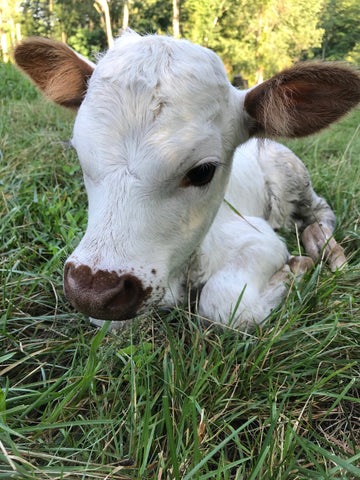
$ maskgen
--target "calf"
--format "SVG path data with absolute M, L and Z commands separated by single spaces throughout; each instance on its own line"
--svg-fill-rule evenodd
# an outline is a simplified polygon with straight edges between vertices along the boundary
M 298 158 L 287 148 L 266 138 L 304 136 L 316 132 L 342 117 L 360 101 L 360 75 L 345 65 L 321 63 L 301 63 L 246 91 L 238 91 L 228 81 L 224 67 L 214 52 L 186 41 L 164 36 L 142 36 L 129 32 L 122 35 L 96 65 L 82 58 L 65 45 L 51 40 L 33 38 L 26 40 L 15 49 L 16 63 L 50 99 L 59 104 L 77 111 L 72 142 L 81 163 L 89 202 L 87 230 L 79 245 L 66 262 L 64 272 L 64 289 L 69 300 L 76 309 L 95 319 L 122 321 L 143 313 L 158 305 L 176 305 L 184 301 L 188 284 L 199 291 L 199 314 L 226 324 L 230 319 L 243 330 L 262 320 L 284 299 L 289 272 L 303 272 L 309 265 L 309 257 L 291 258 L 284 243 L 275 233 L 276 229 L 298 227 L 306 250 L 315 262 L 322 253 L 334 270 L 346 262 L 342 250 L 331 237 L 336 220 L 329 206 L 313 192 L 307 170 Z

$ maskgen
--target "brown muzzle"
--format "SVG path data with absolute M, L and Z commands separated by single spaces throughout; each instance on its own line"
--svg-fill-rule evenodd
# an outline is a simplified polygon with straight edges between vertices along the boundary
M 133 318 L 137 315 L 141 306 L 150 295 L 153 287 L 144 288 L 140 279 L 131 274 L 119 274 L 113 271 L 98 270 L 94 273 L 88 265 L 80 265 L 76 266 L 71 262 L 66 262 L 64 270 L 64 288 L 66 296 L 75 309 L 93 318 L 105 320 L 125 320 Z

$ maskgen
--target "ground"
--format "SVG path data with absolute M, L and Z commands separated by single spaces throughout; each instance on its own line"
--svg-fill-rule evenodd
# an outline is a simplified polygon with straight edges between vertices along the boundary
M 359 288 L 360 281 L 359 192 L 360 165 L 359 110 L 321 135 L 288 144 L 302 159 L 310 170 L 315 190 L 326 198 L 338 216 L 337 238 L 345 248 L 350 266 L 333 274 L 321 263 L 299 285 L 293 284 L 286 300 L 257 331 L 245 335 L 231 329 L 206 329 L 188 309 L 154 313 L 136 320 L 121 333 L 107 332 L 108 324 L 99 331 L 90 325 L 87 318 L 73 311 L 62 293 L 62 270 L 64 261 L 81 237 L 86 225 L 86 201 L 80 169 L 74 152 L 67 148 L 73 121 L 72 114 L 49 104 L 9 65 L 0 65 L 0 127 L 1 237 L 0 268 L 2 284 L 0 331 L 0 478 L 73 479 L 81 478 L 108 479 L 297 479 L 360 478 L 360 321 Z M 292 253 L 297 254 L 299 247 L 295 235 L 287 235 Z

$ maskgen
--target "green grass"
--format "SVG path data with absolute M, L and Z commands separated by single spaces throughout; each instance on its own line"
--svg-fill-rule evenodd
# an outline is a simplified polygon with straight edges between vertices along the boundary
M 99 331 L 91 327 L 84 316 L 73 311 L 64 298 L 62 286 L 62 264 L 81 237 L 86 225 L 86 199 L 76 155 L 63 145 L 71 136 L 72 114 L 47 103 L 9 66 L 0 65 L 0 180 L 1 184 L 0 269 L 2 282 L 0 336 L 0 479 L 211 479 L 215 480 L 300 479 L 360 479 L 360 321 L 359 298 L 360 270 L 359 213 L 360 143 L 358 130 L 360 112 L 356 111 L 341 123 L 319 136 L 289 144 L 309 167 L 316 190 L 327 199 L 338 215 L 337 238 L 344 244 L 350 267 L 334 274 L 321 264 L 299 285 L 293 285 L 286 300 L 273 314 L 271 319 L 252 334 L 242 335 L 230 329 L 206 331 L 186 309 L 143 316 L 121 333 L 107 332 L 108 324 Z M 296 251 L 298 242 L 289 235 L 291 250 Z

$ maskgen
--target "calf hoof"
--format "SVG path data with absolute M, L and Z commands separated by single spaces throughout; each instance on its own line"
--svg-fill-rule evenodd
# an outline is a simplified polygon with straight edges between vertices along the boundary
M 314 264 L 313 260 L 309 257 L 299 256 L 295 256 L 291 257 L 288 263 L 290 269 L 293 274 L 297 276 L 301 276 L 306 273 L 310 271 L 314 268 Z
M 321 261 L 322 259 L 327 262 L 333 272 L 347 265 L 347 263 L 343 248 L 336 242 L 333 236 L 333 232 L 327 227 L 316 222 L 316 223 L 309 225 L 304 231 L 302 235 L 302 241 L 306 251 L 315 262 Z

